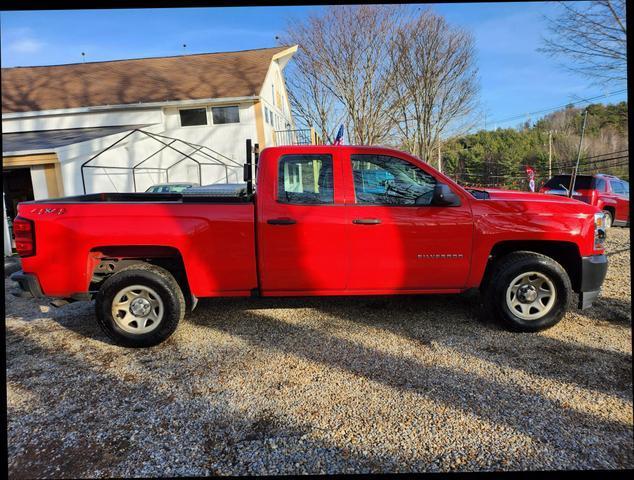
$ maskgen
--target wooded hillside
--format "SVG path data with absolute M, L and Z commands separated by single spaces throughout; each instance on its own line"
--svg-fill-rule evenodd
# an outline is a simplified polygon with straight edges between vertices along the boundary
M 509 128 L 485 131 L 450 139 L 442 145 L 442 170 L 463 185 L 497 186 L 524 190 L 528 190 L 525 166 L 531 166 L 536 170 L 536 187 L 549 178 L 549 135 L 552 135 L 552 174 L 572 172 L 576 159 L 583 119 L 584 109 L 570 106 L 545 116 L 532 124 L 528 122 L 518 128 Z M 580 163 L 580 173 L 609 173 L 629 180 L 627 121 L 627 102 L 612 105 L 594 104 L 588 106 L 588 116 Z M 437 161 L 431 161 L 432 165 L 437 166 Z

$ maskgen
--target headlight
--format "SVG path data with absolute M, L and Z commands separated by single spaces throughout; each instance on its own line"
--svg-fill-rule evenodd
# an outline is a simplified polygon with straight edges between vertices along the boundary
M 594 250 L 603 250 L 606 237 L 606 223 L 605 216 L 604 212 L 594 213 Z

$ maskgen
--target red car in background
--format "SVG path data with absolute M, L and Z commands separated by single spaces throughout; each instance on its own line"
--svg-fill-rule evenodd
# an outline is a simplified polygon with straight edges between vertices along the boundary
M 606 227 L 615 226 L 629 226 L 629 183 L 614 176 L 601 174 L 593 175 L 578 175 L 575 182 L 575 186 L 572 198 L 576 199 L 597 207 L 607 214 L 606 219 Z M 538 192 L 555 195 L 568 196 L 571 179 L 571 175 L 556 175 L 546 182 Z

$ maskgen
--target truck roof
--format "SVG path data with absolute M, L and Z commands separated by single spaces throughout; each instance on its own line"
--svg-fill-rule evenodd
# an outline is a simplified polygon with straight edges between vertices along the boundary
M 325 150 L 343 150 L 350 149 L 364 151 L 362 150 L 375 151 L 379 150 L 384 151 L 391 151 L 402 155 L 404 152 L 400 151 L 393 147 L 378 145 L 303 145 L 284 145 L 282 146 L 273 146 L 264 148 L 262 152 L 270 150 L 287 151 L 293 151 L 293 152 L 305 150 L 309 152 L 316 150 L 324 151 Z

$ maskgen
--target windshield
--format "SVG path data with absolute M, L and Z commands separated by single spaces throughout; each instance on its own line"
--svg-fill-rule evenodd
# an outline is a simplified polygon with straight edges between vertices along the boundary
M 544 186 L 545 188 L 556 189 L 562 189 L 562 185 L 566 189 L 570 189 L 571 175 L 556 175 L 549 180 Z M 582 189 L 591 189 L 594 187 L 593 180 L 593 176 L 581 175 L 577 175 L 575 183 L 575 190 Z
M 180 184 L 176 185 L 156 185 L 149 188 L 146 192 L 155 193 L 179 193 L 192 186 L 191 184 Z

